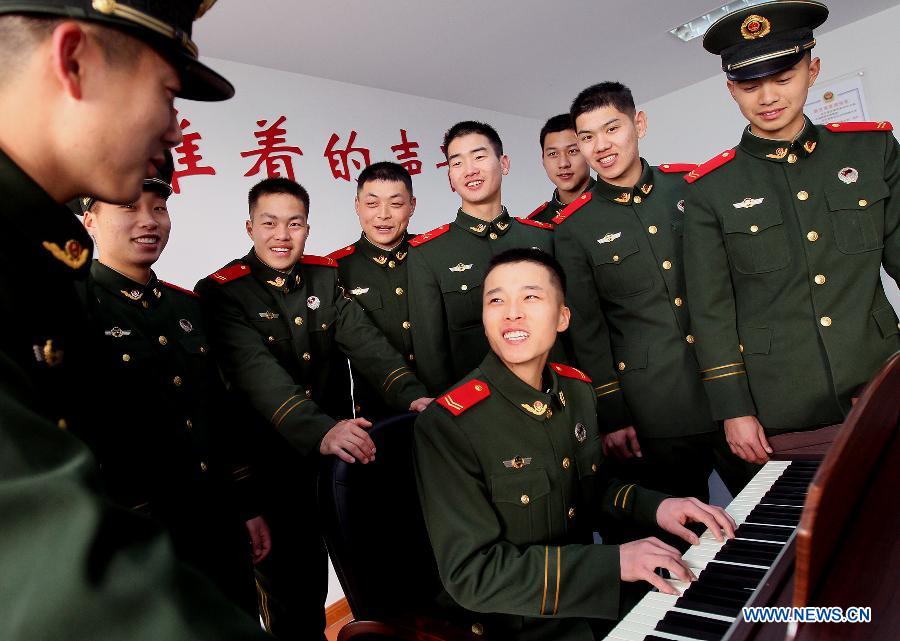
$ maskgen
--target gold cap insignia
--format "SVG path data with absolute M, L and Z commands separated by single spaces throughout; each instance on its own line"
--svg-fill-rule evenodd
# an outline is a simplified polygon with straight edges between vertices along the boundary
M 741 34 L 745 40 L 751 40 L 764 37 L 771 32 L 771 24 L 767 18 L 755 14 L 747 17 L 743 22 L 741 26 Z

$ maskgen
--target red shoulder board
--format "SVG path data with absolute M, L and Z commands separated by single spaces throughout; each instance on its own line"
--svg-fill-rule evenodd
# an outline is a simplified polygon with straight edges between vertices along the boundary
M 544 202 L 526 217 L 528 219 L 532 219 L 538 215 L 542 212 L 549 206 L 549 202 Z
M 411 246 L 417 247 L 447 232 L 450 228 L 450 224 L 448 223 L 430 231 L 419 235 L 411 239 L 409 242 Z
M 709 173 L 729 162 L 736 156 L 735 149 L 731 149 L 721 153 L 692 170 L 684 176 L 684 180 L 689 183 L 693 183 Z
M 890 122 L 886 121 L 880 122 L 851 122 L 829 123 L 825 125 L 828 130 L 834 132 L 858 132 L 881 131 L 892 131 L 893 128 Z
M 558 213 L 552 220 L 553 223 L 558 225 L 566 220 L 570 216 L 592 199 L 592 193 L 589 192 L 584 193 L 571 203 L 561 210 Z
M 355 245 L 351 245 L 344 248 L 336 250 L 328 254 L 326 257 L 336 261 L 341 259 L 354 253 L 355 251 Z
M 248 266 L 242 263 L 237 263 L 233 265 L 222 269 L 210 275 L 209 278 L 214 281 L 224 284 L 250 274 L 251 272 Z
M 159 282 L 163 285 L 180 292 L 194 297 L 199 297 L 199 295 L 193 291 L 165 281 L 160 280 Z
M 697 168 L 697 164 L 691 164 L 683 163 L 679 164 L 675 163 L 670 163 L 666 164 L 658 165 L 659 170 L 665 173 L 687 173 Z
M 489 396 L 490 396 L 490 391 L 486 383 L 476 379 L 474 379 L 456 388 L 436 399 L 436 402 L 452 413 L 454 416 L 458 416 Z
M 579 380 L 589 383 L 593 381 L 584 373 L 578 369 L 564 364 L 556 363 L 550 363 L 550 365 L 556 373 L 562 376 Z
M 527 225 L 550 230 L 554 229 L 554 225 L 535 220 L 531 220 L 527 218 L 518 218 L 517 216 L 516 220 L 520 223 Z
M 318 256 L 314 255 L 304 255 L 301 259 L 301 264 L 337 267 L 337 261 L 329 257 Z

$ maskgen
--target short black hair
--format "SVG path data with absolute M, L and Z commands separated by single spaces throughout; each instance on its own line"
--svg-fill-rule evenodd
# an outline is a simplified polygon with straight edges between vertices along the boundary
M 249 210 L 251 214 L 261 196 L 275 194 L 286 194 L 294 197 L 302 202 L 308 215 L 310 205 L 309 196 L 307 190 L 297 182 L 287 178 L 281 177 L 273 177 L 264 179 L 255 184 L 250 190 L 248 196 L 248 202 Z
M 550 273 L 551 283 L 559 289 L 563 301 L 565 300 L 567 283 L 565 273 L 561 265 L 554 256 L 536 247 L 523 247 L 509 249 L 494 255 L 489 262 L 482 281 L 483 287 L 489 274 L 499 266 L 524 262 L 534 263 L 545 267 Z
M 499 157 L 503 155 L 503 143 L 497 131 L 489 124 L 477 121 L 462 121 L 455 124 L 449 129 L 445 133 L 443 141 L 443 148 L 445 152 L 445 156 L 449 158 L 449 144 L 457 138 L 471 134 L 479 134 L 484 136 L 488 139 L 496 154 Z
M 570 110 L 570 116 L 573 127 L 578 116 L 591 111 L 605 107 L 611 106 L 623 113 L 633 116 L 636 112 L 636 106 L 630 89 L 621 83 L 617 82 L 603 82 L 591 86 L 581 91 L 572 103 Z
M 401 182 L 405 185 L 410 196 L 413 196 L 413 188 L 411 176 L 404 166 L 398 163 L 389 161 L 380 161 L 372 164 L 363 169 L 359 174 L 357 188 L 357 194 L 362 190 L 364 183 L 372 181 L 397 182 Z
M 540 132 L 540 146 L 543 151 L 546 136 L 551 133 L 555 133 L 570 130 L 574 130 L 574 124 L 569 113 L 564 113 L 552 117 L 546 121 Z

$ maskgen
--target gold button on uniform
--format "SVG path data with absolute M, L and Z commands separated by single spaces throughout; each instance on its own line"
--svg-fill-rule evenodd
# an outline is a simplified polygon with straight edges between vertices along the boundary
M 597 464 L 595 463 L 591 465 L 591 469 L 593 472 L 597 472 L 598 468 Z
M 614 255 L 612 258 L 613 262 L 618 262 L 620 259 L 621 258 L 617 255 Z
M 815 242 L 819 239 L 819 234 L 814 230 L 813 230 L 807 233 L 807 239 L 811 242 Z
M 789 154 L 789 155 L 787 159 L 788 163 L 793 164 L 797 162 L 799 157 L 795 154 L 793 153 Z
M 66 430 L 68 427 L 67 422 L 65 419 L 61 418 L 62 419 L 59 419 L 57 424 L 59 429 Z
M 298 316 L 299 317 L 295 317 L 294 321 L 295 325 L 300 326 L 302 326 L 303 322 L 303 318 Z
M 530 498 L 527 494 L 523 494 L 520 498 L 521 503 L 524 505 L 528 505 L 530 502 Z
M 124 362 L 128 362 L 132 359 L 131 358 L 130 354 L 126 353 L 125 353 L 123 354 L 122 355 L 122 361 Z
M 149 308 L 149 304 L 145 299 L 143 302 L 142 300 L 142 305 L 145 309 Z
M 187 419 L 185 422 L 185 424 L 188 430 L 191 430 L 193 426 L 192 420 L 191 419 Z
M 570 507 L 567 513 L 569 519 L 573 519 L 575 516 L 576 511 L 574 507 Z
M 694 344 L 695 342 L 695 338 L 693 335 L 689 334 L 685 337 L 686 342 L 690 344 Z
M 562 460 L 562 465 L 563 469 L 568 470 L 570 467 L 571 463 L 569 457 L 564 457 Z
M 821 285 L 825 284 L 826 280 L 825 276 L 821 274 L 817 274 L 814 279 L 815 283 L 819 285 Z
M 182 385 L 183 381 L 181 377 L 179 376 L 175 376 L 172 381 L 173 383 L 176 387 L 180 387 Z
M 396 263 L 394 260 L 390 260 L 388 264 L 390 268 L 392 268 L 396 267 Z
M 827 316 L 823 316 L 820 320 L 820 324 L 825 327 L 830 327 L 832 324 L 832 320 L 831 318 Z
M 492 240 L 496 240 L 498 237 L 498 235 L 496 233 L 492 232 L 489 235 L 490 239 Z
M 751 233 L 756 233 L 759 231 L 759 227 L 758 226 L 754 224 L 755 225 L 751 225 L 750 228 Z
M 655 234 L 659 231 L 658 230 L 657 226 L 653 225 L 652 225 L 648 227 L 648 232 L 651 234 Z
M 206 462 L 201 462 L 200 465 L 200 469 L 204 472 L 206 472 L 208 468 Z
M 634 203 L 639 204 L 642 202 L 642 198 L 639 196 L 634 196 L 633 201 Z
M 802 190 L 796 194 L 799 201 L 804 201 L 808 200 L 809 196 L 808 192 Z
M 275 341 L 275 337 L 273 336 L 269 336 L 267 339 L 267 340 L 269 343 L 273 343 Z
M 468 286 L 465 284 L 461 285 L 461 291 L 466 291 L 468 290 Z
M 201 346 L 199 350 L 201 354 L 202 353 L 206 353 L 207 349 L 205 346 Z
M 164 346 L 167 345 L 168 341 L 166 337 L 164 336 L 159 336 L 158 340 L 159 344 Z
M 484 634 L 484 629 L 482 625 L 478 623 L 476 623 L 471 626 L 471 631 L 476 635 L 480 636 Z
M 310 353 L 306 352 L 305 351 L 302 355 L 303 360 L 308 361 L 312 360 L 311 359 L 311 357 Z
M 683 299 L 680 297 L 676 297 L 674 300 L 674 302 L 675 306 L 679 307 L 683 306 Z
M 401 287 L 399 287 L 395 289 L 395 293 L 399 296 L 399 295 L 403 295 L 404 291 Z
M 324 330 L 327 329 L 327 325 L 326 323 L 322 323 L 320 328 Z
M 306 398 L 311 398 L 311 390 L 307 389 L 306 391 L 305 389 L 305 394 Z
M 672 269 L 672 262 L 668 260 L 664 260 L 662 264 L 663 269 L 668 270 Z
M 858 205 L 861 207 L 866 207 L 868 204 L 867 200 L 863 199 L 862 199 L 858 201 Z
M 401 326 L 405 329 L 410 329 L 411 325 L 412 324 L 408 321 L 404 321 Z
M 617 366 L 619 371 L 624 371 L 625 367 L 626 369 L 626 364 L 623 362 L 619 362 Z
M 742 354 L 744 351 L 744 346 L 741 344 L 739 344 L 739 350 Z

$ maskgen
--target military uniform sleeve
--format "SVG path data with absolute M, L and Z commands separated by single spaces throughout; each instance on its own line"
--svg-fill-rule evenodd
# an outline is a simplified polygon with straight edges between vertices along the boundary
M 468 610 L 528 616 L 617 618 L 619 611 L 620 573 L 618 546 L 573 544 L 516 546 L 501 537 L 501 525 L 490 501 L 490 493 L 469 440 L 443 409 L 433 405 L 417 421 L 415 432 L 415 465 L 422 509 L 443 585 L 454 600 Z
M 408 266 L 409 282 L 409 305 L 411 325 L 411 336 L 417 363 L 417 373 L 431 395 L 438 395 L 456 382 L 451 368 L 450 339 L 448 334 L 447 321 L 440 284 L 420 250 L 411 247 Z
M 386 337 L 371 321 L 357 302 L 348 298 L 337 284 L 334 301 L 338 309 L 338 322 L 336 332 L 336 340 L 353 365 L 381 395 L 385 401 L 399 411 L 407 411 L 413 401 L 428 396 L 426 389 L 419 381 L 402 356 L 392 347 Z
M 608 326 L 597 299 L 597 287 L 593 277 L 593 271 L 577 239 L 564 223 L 557 228 L 555 239 L 555 254 L 565 271 L 567 282 L 567 301 L 572 313 L 569 334 L 580 368 L 584 369 L 593 382 L 598 408 L 598 425 L 602 431 L 609 432 L 631 425 L 631 419 L 616 373 L 610 343 Z
M 97 495 L 96 461 L 82 443 L 36 415 L 22 403 L 24 385 L 12 385 L 14 368 L 0 357 L 0 514 L 5 516 L 0 538 L 0 639 L 70 639 L 155 641 L 161 639 L 202 641 L 261 640 L 268 638 L 255 622 L 226 601 L 213 586 L 175 561 L 169 540 L 152 522 L 111 506 Z
M 883 261 L 884 269 L 895 282 L 900 284 L 900 145 L 895 137 L 889 133 L 885 156 L 885 180 L 891 193 L 886 204 Z
M 696 186 L 687 188 L 684 245 L 685 279 L 691 314 L 692 332 L 696 340 L 695 347 L 701 370 L 701 377 L 709 399 L 713 418 L 719 420 L 756 414 L 756 408 L 750 392 L 743 359 L 739 347 L 734 296 L 732 286 L 729 262 L 720 225 L 714 210 Z
M 218 362 L 228 383 L 303 454 L 316 453 L 323 437 L 338 421 L 324 413 L 307 395 L 305 391 L 279 363 L 263 342 L 258 332 L 250 324 L 239 304 L 232 299 L 222 286 L 201 282 L 198 287 L 209 324 L 208 328 Z

